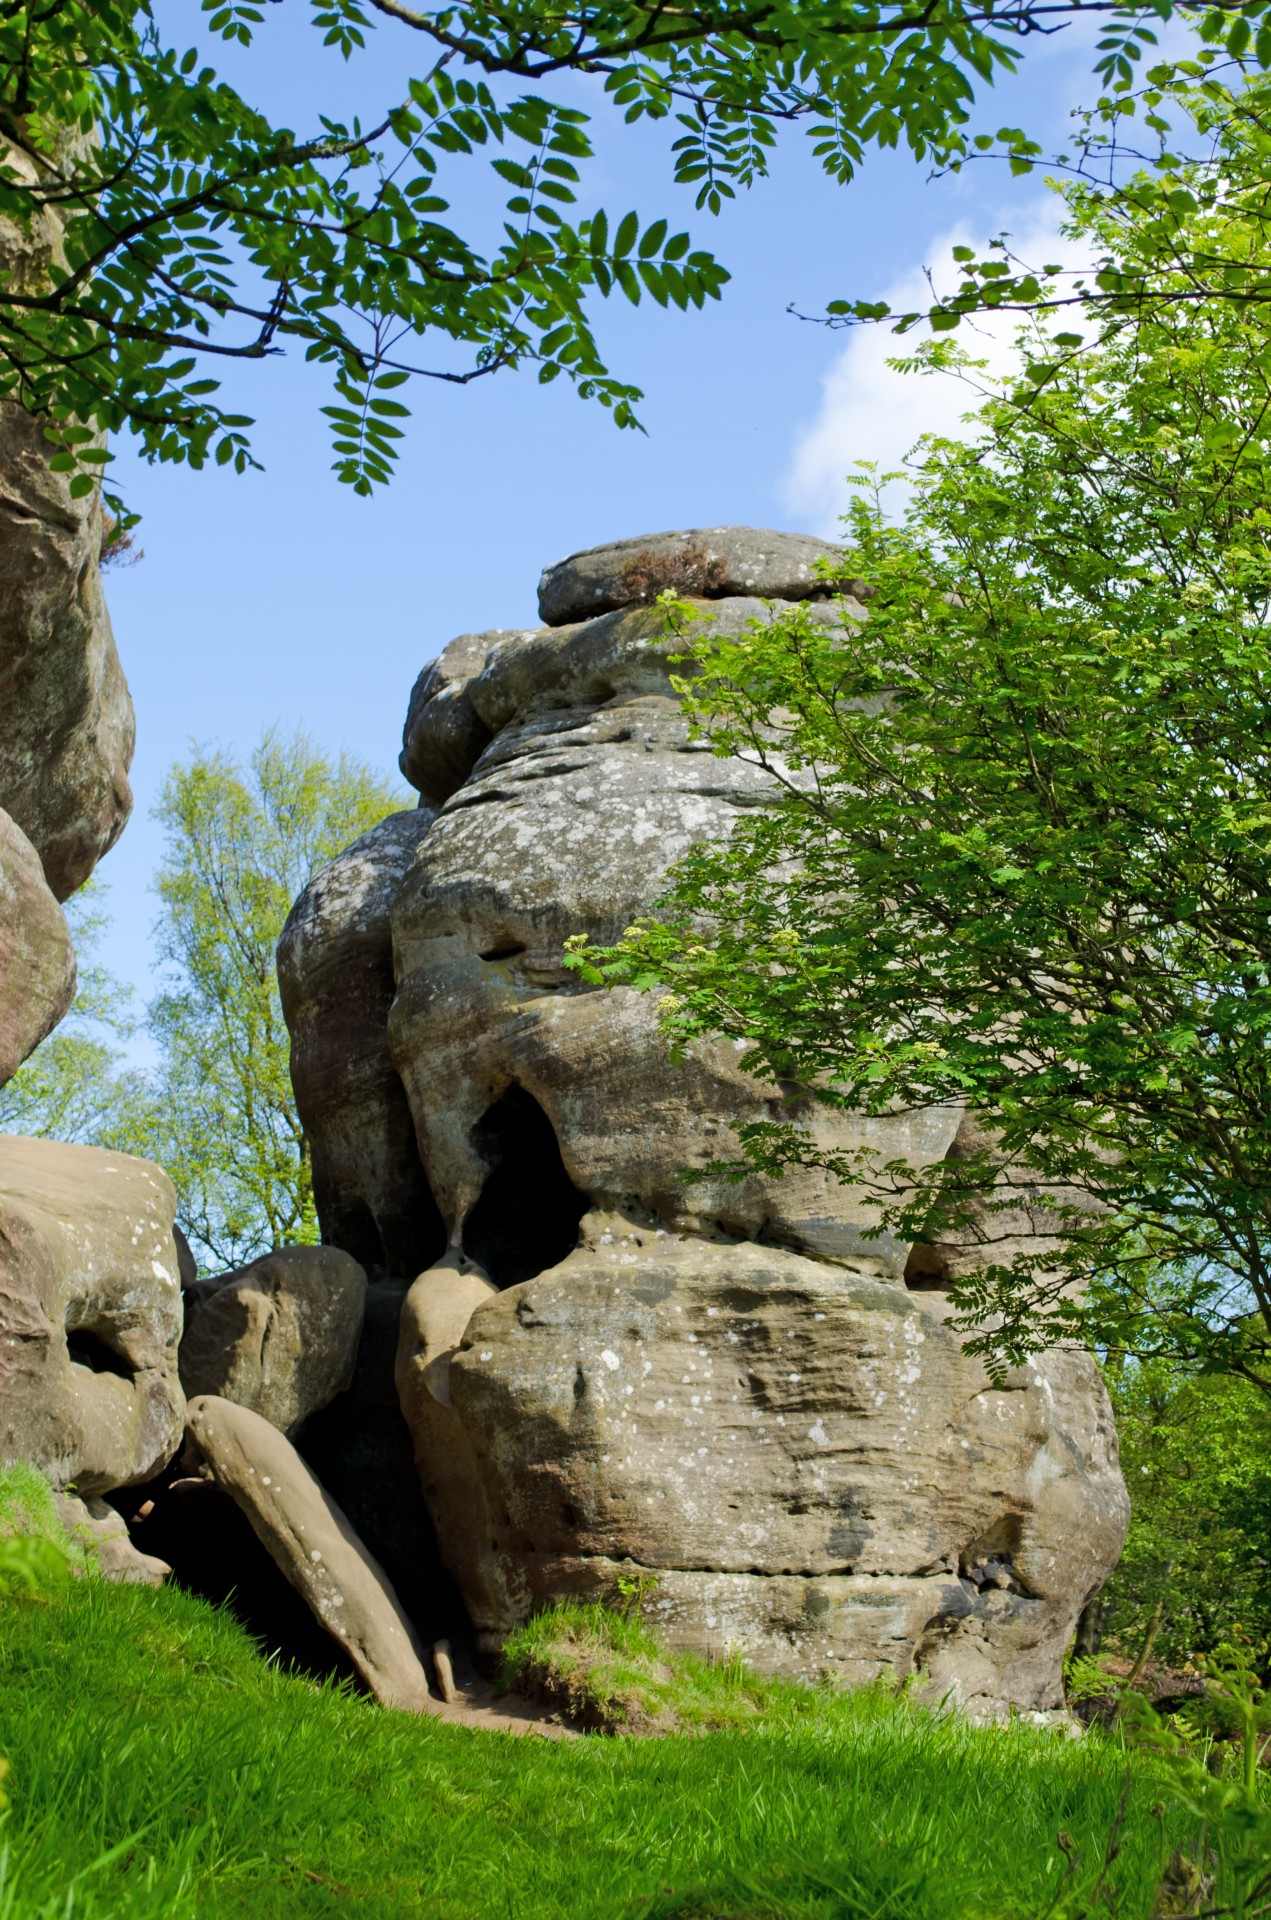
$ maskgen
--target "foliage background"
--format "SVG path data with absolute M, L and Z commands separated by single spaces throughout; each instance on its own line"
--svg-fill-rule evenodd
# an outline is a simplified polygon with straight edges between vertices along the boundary
M 277 940 L 295 899 L 324 865 L 366 830 L 414 799 L 349 754 L 323 755 L 302 732 L 285 735 L 268 730 L 245 764 L 223 750 L 199 747 L 169 771 L 156 811 L 166 835 L 166 852 L 153 886 L 160 905 L 152 942 L 160 990 L 149 1001 L 143 1028 L 155 1055 L 150 1068 L 131 1064 L 126 1045 L 138 1031 L 130 992 L 93 959 L 105 923 L 100 882 L 71 903 L 80 962 L 80 987 L 71 1015 L 0 1093 L 0 1129 L 38 1134 L 141 1154 L 165 1167 L 178 1191 L 178 1220 L 204 1270 L 223 1272 L 277 1245 L 317 1241 L 308 1145 L 294 1106 L 275 962 Z

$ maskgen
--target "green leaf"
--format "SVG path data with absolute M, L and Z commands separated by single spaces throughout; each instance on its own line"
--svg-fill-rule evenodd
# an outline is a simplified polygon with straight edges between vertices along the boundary
M 652 224 L 645 232 L 639 243 L 639 258 L 647 261 L 657 255 L 662 246 L 668 231 L 668 222 L 663 218 Z

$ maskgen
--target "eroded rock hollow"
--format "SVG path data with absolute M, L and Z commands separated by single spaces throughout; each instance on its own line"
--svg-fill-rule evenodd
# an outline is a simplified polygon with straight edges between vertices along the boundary
M 814 1172 L 732 1184 L 679 1177 L 730 1152 L 739 1124 L 779 1109 L 782 1095 L 746 1076 L 731 1044 L 700 1046 L 670 1065 L 650 995 L 585 987 L 562 963 L 568 936 L 613 937 L 656 900 L 671 862 L 764 799 L 764 775 L 691 742 L 670 680 L 686 647 L 647 602 L 665 584 L 687 589 L 720 631 L 740 631 L 775 599 L 812 599 L 826 621 L 866 617 L 859 601 L 826 598 L 811 538 L 727 528 L 655 536 L 573 556 L 542 577 L 543 628 L 461 635 L 422 674 L 411 695 L 401 765 L 422 796 L 420 810 L 385 821 L 327 869 L 295 906 L 279 952 L 296 1093 L 311 1140 L 324 1238 L 378 1268 L 419 1270 L 402 1312 L 396 1379 L 441 1552 L 482 1642 L 492 1647 L 542 1603 L 570 1595 L 612 1596 L 641 1575 L 645 1607 L 675 1643 L 714 1653 L 738 1645 L 759 1668 L 798 1676 L 908 1674 L 981 1716 L 1061 1706 L 1060 1663 L 1078 1612 L 1116 1562 L 1128 1517 L 1111 1412 L 1092 1360 L 1049 1353 L 995 1388 L 949 1329 L 939 1273 L 918 1273 L 905 1244 L 867 1234 L 876 1219 L 867 1193 Z M 928 1164 L 952 1153 L 964 1117 L 952 1109 L 883 1122 L 819 1112 L 811 1122 L 832 1145 Z

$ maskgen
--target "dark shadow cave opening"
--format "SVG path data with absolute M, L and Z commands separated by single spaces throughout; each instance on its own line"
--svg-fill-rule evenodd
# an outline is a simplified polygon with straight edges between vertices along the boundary
M 67 1349 L 72 1363 L 97 1374 L 108 1374 L 132 1382 L 138 1371 L 131 1361 L 98 1332 L 88 1327 L 74 1327 L 67 1330 Z
M 474 1144 L 491 1171 L 463 1226 L 463 1247 L 468 1256 L 479 1263 L 501 1289 L 519 1284 L 563 1260 L 577 1245 L 579 1225 L 590 1201 L 569 1179 L 552 1124 L 536 1099 L 515 1083 L 485 1113 L 473 1131 Z
M 947 1250 L 935 1244 L 915 1243 L 910 1249 L 903 1275 L 905 1286 L 912 1291 L 947 1291 L 952 1283 L 951 1265 Z
M 232 1612 L 268 1656 L 285 1668 L 314 1678 L 347 1680 L 364 1692 L 352 1661 L 337 1639 L 327 1632 L 276 1565 L 231 1497 L 213 1484 L 196 1477 L 184 1477 L 175 1463 L 150 1485 L 111 1495 L 112 1502 L 125 1518 L 135 1547 L 168 1562 L 176 1585 Z

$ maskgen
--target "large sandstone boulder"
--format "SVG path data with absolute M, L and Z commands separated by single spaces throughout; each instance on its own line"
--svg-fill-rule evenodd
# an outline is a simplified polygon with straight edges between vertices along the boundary
M 185 1293 L 186 1324 L 180 1347 L 179 1367 L 182 1386 L 188 1398 L 211 1394 L 251 1410 L 283 1432 L 294 1435 L 308 1418 L 350 1385 L 362 1329 L 367 1284 L 364 1270 L 353 1257 L 335 1247 L 295 1246 L 279 1249 L 230 1274 L 194 1284 Z
M 425 808 L 390 816 L 322 870 L 296 902 L 279 940 L 278 969 L 283 1006 L 291 1036 L 291 1074 L 298 1110 L 311 1144 L 315 1200 L 326 1238 L 369 1265 L 409 1277 L 436 1259 L 446 1240 L 419 1158 L 409 1106 L 390 1056 L 386 1025 L 394 994 L 390 908 L 435 812 Z
M 1119 1552 L 1127 1514 L 1110 1413 L 1093 1360 L 1046 1355 L 995 1388 L 943 1323 L 938 1296 L 867 1279 L 777 1248 L 714 1244 L 607 1219 L 559 1266 L 477 1305 L 445 1370 L 451 1416 L 474 1461 L 482 1525 L 472 1526 L 473 1497 L 453 1494 L 437 1516 L 443 1540 L 481 1558 L 479 1576 L 464 1583 L 487 1610 L 474 1623 L 497 1639 L 539 1605 L 571 1593 L 618 1600 L 618 1578 L 641 1572 L 656 1581 L 648 1606 L 674 1642 L 721 1651 L 736 1643 L 762 1668 L 808 1679 L 823 1673 L 854 1680 L 912 1672 L 975 1713 L 1061 1706 L 1060 1662 L 1078 1613 Z
M 380 1703 L 421 1713 L 433 1706 L 416 1635 L 381 1568 L 364 1547 L 339 1508 L 283 1435 L 252 1411 L 212 1396 L 193 1399 L 188 1409 L 189 1431 L 220 1488 L 232 1497 L 275 1562 L 350 1658 Z
M 176 1366 L 182 1311 L 173 1233 L 174 1195 L 166 1174 L 147 1161 L 88 1147 L 4 1136 L 0 1138 L 0 1460 L 30 1461 L 60 1487 L 72 1483 L 85 1496 L 146 1480 L 170 1459 L 180 1439 L 184 1405 Z
M 563 962 L 571 935 L 608 941 L 659 899 L 669 865 L 770 795 L 765 770 L 690 740 L 672 677 L 688 672 L 701 622 L 733 635 L 772 615 L 764 599 L 805 596 L 826 623 L 864 618 L 864 597 L 828 601 L 811 567 L 821 542 L 715 530 L 595 550 L 545 575 L 542 630 L 463 636 L 415 686 L 402 766 L 437 810 L 390 888 L 393 991 L 387 1022 L 393 1103 L 406 1096 L 417 1152 L 451 1249 L 419 1275 L 403 1309 L 396 1378 L 441 1551 L 487 1646 L 545 1602 L 581 1592 L 608 1594 L 634 1569 L 657 1577 L 654 1605 L 677 1643 L 707 1651 L 738 1643 L 761 1668 L 798 1674 L 918 1674 L 977 1714 L 1058 1706 L 1060 1662 L 1073 1619 L 1116 1561 L 1127 1517 L 1110 1411 L 1093 1366 L 1049 1354 L 996 1390 L 945 1325 L 945 1288 L 969 1257 L 965 1247 L 916 1250 L 881 1232 L 871 1189 L 807 1170 L 731 1183 L 704 1170 L 737 1154 L 740 1127 L 767 1118 L 798 1120 L 846 1162 L 937 1164 L 968 1150 L 967 1116 L 952 1108 L 872 1119 L 817 1108 L 801 1091 L 754 1080 L 732 1044 L 699 1044 L 671 1063 L 651 995 L 589 988 Z M 341 1148 L 323 1223 L 351 1196 L 378 1218 L 392 1189 Z M 697 616 L 674 636 L 647 599 L 668 583 L 696 596 Z M 321 966 L 319 932 L 296 968 L 295 1004 L 302 1005 Z
M 100 579 L 101 514 L 97 495 L 72 501 L 67 476 L 51 472 L 42 426 L 14 403 L 0 403 L 0 772 L 0 803 L 35 846 L 54 897 L 62 901 L 81 884 L 121 831 L 132 805 L 128 775 L 135 733 L 132 705 L 117 655 Z
M 7 1082 L 25 1059 L 66 1013 L 73 997 L 76 980 L 75 960 L 67 923 L 46 882 L 38 855 L 16 823 L 0 810 L 0 1086 Z
M 635 610 L 527 637 L 493 651 L 468 694 L 496 737 L 421 842 L 392 907 L 396 991 L 388 1032 L 431 1186 L 451 1237 L 501 1285 L 524 1278 L 568 1253 L 587 1206 L 639 1206 L 666 1225 L 775 1239 L 899 1279 L 908 1249 L 876 1231 L 873 1200 L 814 1171 L 781 1181 L 706 1179 L 687 1189 L 680 1173 L 737 1150 L 737 1126 L 790 1113 L 785 1092 L 750 1078 L 732 1044 L 698 1045 L 682 1064 L 669 1064 L 653 998 L 629 990 L 589 993 L 563 964 L 564 941 L 580 931 L 609 940 L 658 897 L 668 865 L 699 839 L 727 834 L 740 809 L 762 802 L 769 784 L 761 769 L 691 742 L 669 679 L 692 636 L 667 637 L 656 611 Z M 818 1135 L 847 1153 L 866 1147 L 882 1162 L 902 1153 L 921 1163 L 944 1157 L 960 1118 L 951 1110 L 884 1123 L 817 1110 L 805 1116 Z M 767 612 L 759 601 L 732 599 L 710 610 L 719 629 L 736 633 Z
M 832 556 L 832 548 L 816 537 L 744 527 L 728 526 L 641 535 L 581 551 L 543 570 L 538 595 L 540 616 L 548 626 L 589 619 L 618 607 L 650 601 L 666 589 L 707 598 L 752 595 L 767 599 L 804 600 L 829 589 L 815 569 L 817 562 Z

